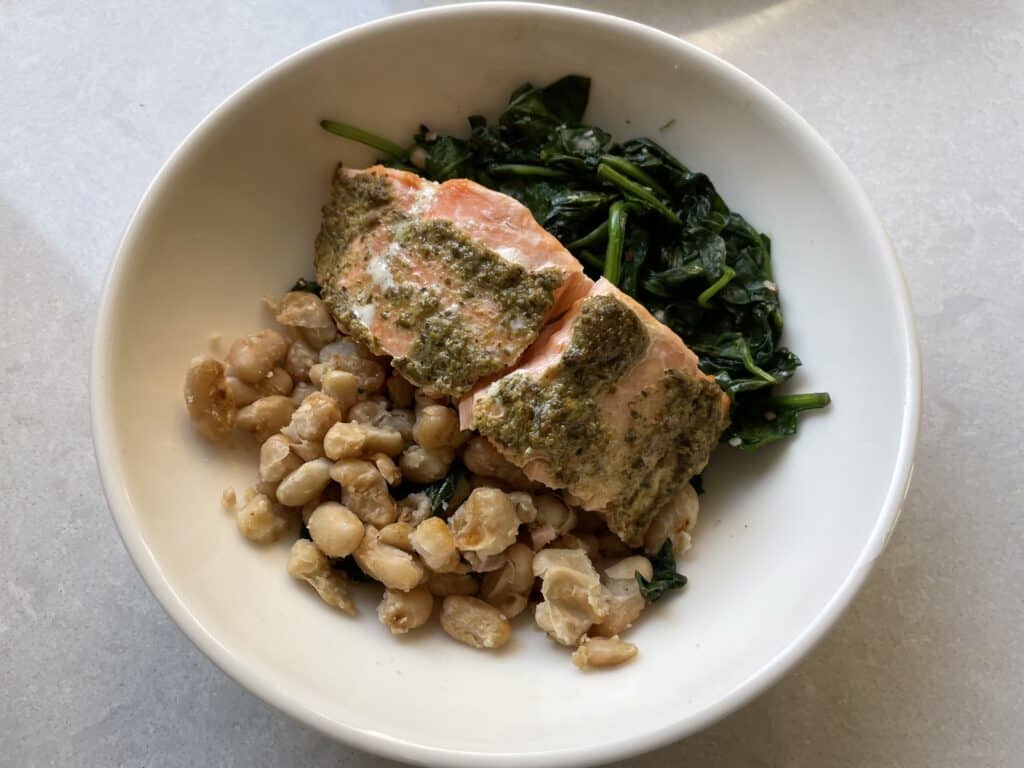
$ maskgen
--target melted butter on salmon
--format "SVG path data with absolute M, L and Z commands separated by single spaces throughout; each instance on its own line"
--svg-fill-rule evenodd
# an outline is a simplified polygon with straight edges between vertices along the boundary
M 603 513 L 611 530 L 627 541 L 636 540 L 656 512 L 689 478 L 702 470 L 727 423 L 728 400 L 715 381 L 697 369 L 697 359 L 676 334 L 656 320 L 645 308 L 602 279 L 559 320 L 544 330 L 516 370 L 478 389 L 459 404 L 464 428 L 473 425 L 531 478 L 553 488 L 564 489 L 579 506 Z
M 513 199 L 466 180 L 453 180 L 439 185 L 410 173 L 376 166 L 361 172 L 338 168 L 317 241 L 317 279 L 324 287 L 324 297 L 341 329 L 367 344 L 375 353 L 393 356 L 395 367 L 413 383 L 459 397 L 480 380 L 512 367 L 548 320 L 558 316 L 592 285 L 571 253 L 534 221 L 528 209 Z

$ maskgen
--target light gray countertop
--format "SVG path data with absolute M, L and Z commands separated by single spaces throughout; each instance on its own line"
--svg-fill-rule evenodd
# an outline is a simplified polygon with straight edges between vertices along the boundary
M 754 703 L 699 735 L 629 764 L 636 766 L 1012 766 L 1024 760 L 1024 514 L 1021 480 L 1024 409 L 1024 8 L 1019 2 L 935 0 L 638 2 L 606 0 L 588 6 L 632 17 L 684 37 L 728 59 L 773 89 L 824 134 L 864 184 L 895 241 L 913 294 L 923 351 L 925 403 L 916 472 L 900 525 L 863 591 L 832 633 L 793 673 Z M 384 766 L 392 763 L 359 754 L 287 719 L 236 685 L 202 656 L 167 618 L 134 570 L 113 527 L 99 484 L 90 441 L 87 374 L 94 317 L 107 265 L 135 204 L 164 159 L 198 121 L 241 83 L 298 47 L 353 24 L 420 6 L 417 2 L 374 1 L 74 3 L 27 1 L 0 3 L 0 291 L 4 320 L 0 343 L 5 401 L 0 417 L 0 547 L 0 766 Z

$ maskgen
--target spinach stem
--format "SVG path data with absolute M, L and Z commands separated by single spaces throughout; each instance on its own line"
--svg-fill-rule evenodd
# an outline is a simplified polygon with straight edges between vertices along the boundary
M 642 169 L 626 159 L 613 155 L 601 155 L 600 161 L 620 173 L 633 179 L 650 188 L 655 192 L 664 197 L 668 197 L 668 193 L 661 185 Z
M 323 129 L 338 136 L 358 142 L 376 149 L 394 158 L 402 160 L 408 158 L 408 150 L 389 140 L 348 124 L 331 120 L 321 120 L 320 125 Z
M 831 401 L 830 394 L 823 392 L 817 393 L 805 393 L 779 396 L 771 398 L 770 402 L 773 407 L 784 409 L 794 412 L 798 412 L 815 409 L 822 408 L 830 404 Z
M 589 251 L 581 250 L 577 255 L 581 261 L 595 269 L 600 270 L 604 269 L 604 261 L 599 257 Z
M 697 301 L 699 305 L 704 308 L 709 308 L 711 299 L 719 292 L 735 277 L 736 273 L 732 267 L 726 266 L 723 270 L 721 277 L 713 283 L 699 295 Z
M 607 219 L 588 234 L 568 244 L 566 248 L 571 251 L 588 247 L 588 246 L 598 244 L 607 238 L 609 225 Z
M 643 202 L 660 213 L 671 222 L 678 225 L 682 223 L 679 217 L 652 193 L 650 189 L 634 181 L 603 162 L 598 165 L 597 171 L 598 175 L 622 190 L 627 194 Z
M 487 167 L 487 170 L 494 175 L 504 175 L 525 176 L 555 178 L 565 178 L 568 174 L 561 170 L 540 166 L 524 164 L 494 164 Z
M 614 285 L 618 285 L 621 274 L 621 260 L 625 237 L 625 230 L 628 213 L 626 201 L 619 200 L 612 204 L 609 210 L 608 225 L 608 238 L 603 273 L 604 277 Z
M 778 380 L 772 375 L 758 366 L 754 361 L 753 356 L 748 344 L 745 340 L 741 340 L 742 354 L 742 361 L 746 370 L 771 384 L 775 384 Z

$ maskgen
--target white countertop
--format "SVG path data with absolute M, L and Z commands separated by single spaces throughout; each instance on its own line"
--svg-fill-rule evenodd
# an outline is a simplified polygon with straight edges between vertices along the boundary
M 1019 2 L 938 0 L 605 2 L 586 4 L 664 28 L 721 55 L 773 89 L 819 129 L 861 179 L 893 237 L 915 300 L 924 363 L 925 405 L 916 472 L 900 525 L 862 593 L 837 627 L 798 669 L 750 706 L 684 742 L 631 762 L 631 766 L 1012 766 L 1024 759 L 1024 496 L 1021 491 L 1024 403 L 1024 9 Z M 0 345 L 5 401 L 0 416 L 5 445 L 0 460 L 0 766 L 384 766 L 392 763 L 355 752 L 283 717 L 235 684 L 202 656 L 166 617 L 131 565 L 112 524 L 98 481 L 90 439 L 87 375 L 92 327 L 105 272 L 127 218 L 161 163 L 191 128 L 238 85 L 290 52 L 344 27 L 422 5 L 401 0 L 270 2 L 59 3 L 26 0 L 0 4 L 0 293 L 5 321 Z

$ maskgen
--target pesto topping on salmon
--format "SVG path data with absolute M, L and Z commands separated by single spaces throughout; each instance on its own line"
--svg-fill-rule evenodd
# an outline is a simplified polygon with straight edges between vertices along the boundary
M 596 480 L 618 490 L 603 512 L 611 529 L 626 541 L 643 531 L 655 513 L 688 478 L 701 470 L 725 423 L 721 392 L 713 380 L 668 370 L 625 404 L 631 418 L 625 435 L 613 435 L 603 422 L 602 397 L 614 393 L 617 382 L 644 356 L 650 342 L 648 331 L 634 312 L 611 295 L 599 295 L 587 299 L 573 328 L 571 341 L 560 361 L 536 378 L 524 372 L 513 373 L 496 382 L 473 407 L 477 429 L 506 451 L 525 460 L 543 460 L 556 486 L 572 491 Z
M 402 209 L 391 190 L 389 178 L 369 173 L 345 173 L 339 170 L 335 177 L 332 202 L 324 208 L 323 224 L 317 242 L 317 275 L 324 288 L 324 299 L 341 329 L 366 344 L 376 354 L 394 354 L 394 365 L 413 383 L 457 396 L 467 392 L 478 380 L 509 367 L 534 340 L 566 276 L 554 266 L 531 271 L 504 257 L 462 232 L 454 222 L 441 219 L 419 220 L 415 212 Z M 374 323 L 378 320 L 403 340 L 406 348 L 399 354 L 379 343 Z
M 603 472 L 603 450 L 610 436 L 600 420 L 599 397 L 613 387 L 616 381 L 643 356 L 649 344 L 649 334 L 635 314 L 612 296 L 596 296 L 585 301 L 574 327 L 571 341 L 561 360 L 538 380 L 523 372 L 514 373 L 498 381 L 475 406 L 474 415 L 478 430 L 506 448 L 525 455 L 541 455 L 551 466 L 554 478 L 565 487 L 581 476 Z

